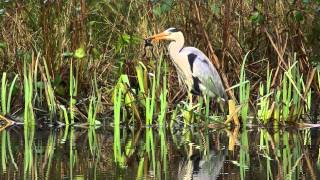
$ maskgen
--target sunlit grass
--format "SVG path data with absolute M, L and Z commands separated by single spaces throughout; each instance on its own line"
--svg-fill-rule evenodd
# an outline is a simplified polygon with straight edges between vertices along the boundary
M 73 60 L 71 60 L 70 65 L 69 83 L 69 98 L 70 96 L 69 105 L 69 110 L 71 122 L 71 124 L 74 124 L 75 114 L 74 105 L 75 107 L 76 101 L 74 98 L 77 94 L 77 82 L 74 76 L 73 65 Z
M 99 125 L 101 124 L 101 122 L 97 120 L 97 114 L 99 111 L 101 107 L 101 93 L 98 87 L 96 77 L 96 73 L 94 73 L 94 79 L 92 82 L 92 94 L 90 98 L 89 99 L 88 117 L 88 122 L 90 126 Z
M 244 57 L 241 68 L 240 73 L 239 93 L 239 100 L 241 108 L 240 112 L 242 120 L 243 125 L 246 126 L 247 122 L 247 119 L 249 111 L 250 90 L 250 80 L 249 82 L 246 78 L 245 68 L 245 64 L 249 55 L 250 51 L 244 56 Z
M 50 74 L 45 60 L 44 63 L 45 72 L 43 72 L 43 69 L 41 73 L 44 80 L 45 93 L 50 116 L 50 120 L 52 120 L 53 116 L 57 113 L 56 110 L 57 108 L 55 96 L 52 84 L 51 82 L 52 82 Z
M 35 120 L 33 108 L 33 80 L 32 71 L 33 71 L 30 64 L 26 64 L 28 63 L 25 61 L 24 62 L 24 102 L 24 123 L 27 127 L 29 124 L 33 125 L 35 124 Z
M 271 89 L 272 71 L 271 73 L 268 65 L 267 72 L 267 77 L 266 84 L 260 83 L 259 90 L 259 97 L 257 106 L 259 107 L 257 114 L 258 118 L 262 121 L 263 124 L 266 124 L 271 117 L 272 110 L 268 109 L 270 108 L 271 99 L 272 95 Z
M 18 80 L 18 75 L 15 75 L 15 76 L 11 83 L 10 82 L 10 87 L 8 93 L 7 91 L 7 87 L 9 84 L 7 83 L 9 83 L 7 79 L 7 74 L 5 71 L 2 75 L 1 86 L 1 110 L 2 114 L 6 114 L 11 112 L 11 105 L 12 95 L 15 85 L 17 78 Z
M 119 84 L 119 86 L 115 89 L 114 94 L 114 142 L 113 146 L 114 156 L 114 161 L 121 167 L 125 166 L 124 161 L 124 156 L 121 149 L 121 144 L 120 129 L 121 115 L 122 97 L 122 87 L 120 86 L 122 84 Z

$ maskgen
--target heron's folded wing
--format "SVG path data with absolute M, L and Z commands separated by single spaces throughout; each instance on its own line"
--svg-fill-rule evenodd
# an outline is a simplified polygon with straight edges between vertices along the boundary
M 200 54 L 198 54 L 197 57 L 193 63 L 193 76 L 197 77 L 203 85 L 204 86 L 206 87 L 207 91 L 208 91 L 216 96 L 223 98 L 225 98 L 225 90 L 223 85 L 219 74 L 207 57 Z

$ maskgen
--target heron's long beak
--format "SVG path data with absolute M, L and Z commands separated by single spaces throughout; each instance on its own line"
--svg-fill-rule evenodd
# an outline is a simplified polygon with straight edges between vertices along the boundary
M 164 32 L 157 34 L 147 38 L 148 39 L 150 39 L 154 41 L 158 41 L 162 39 L 166 39 L 167 35 L 169 35 L 165 32 Z

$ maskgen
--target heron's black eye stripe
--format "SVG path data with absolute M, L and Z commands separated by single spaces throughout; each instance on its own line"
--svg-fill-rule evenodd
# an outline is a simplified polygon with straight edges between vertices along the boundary
M 201 82 L 198 77 L 196 77 L 192 76 L 193 80 L 193 90 L 192 88 L 191 93 L 197 95 L 201 95 L 201 93 L 200 86 L 199 86 Z
M 193 71 L 193 64 L 197 56 L 198 55 L 192 53 L 188 55 L 188 60 L 191 70 L 192 73 Z
M 168 31 L 172 32 L 179 32 L 179 30 L 175 28 L 173 28 Z

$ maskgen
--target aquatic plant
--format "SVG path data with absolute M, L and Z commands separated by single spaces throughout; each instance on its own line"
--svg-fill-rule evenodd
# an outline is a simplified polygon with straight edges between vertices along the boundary
M 74 76 L 73 65 L 73 61 L 72 59 L 70 63 L 69 86 L 69 99 L 70 97 L 69 104 L 69 110 L 71 122 L 71 124 L 74 124 L 75 112 L 74 105 L 75 107 L 76 101 L 74 98 L 77 94 L 77 81 Z
M 92 82 L 92 94 L 90 98 L 89 97 L 90 104 L 89 102 L 89 107 L 87 113 L 88 111 L 88 122 L 90 126 L 99 125 L 101 124 L 99 120 L 98 122 L 96 119 L 98 111 L 99 112 L 101 105 L 101 93 L 99 89 L 98 88 L 96 77 L 96 73 L 94 73 L 94 80 Z
M 258 118 L 264 123 L 262 124 L 266 124 L 271 117 L 272 111 L 270 108 L 271 99 L 273 92 L 271 92 L 271 86 L 272 74 L 272 70 L 271 73 L 268 65 L 267 70 L 267 78 L 265 86 L 262 82 L 260 82 L 259 91 L 259 97 L 257 106 L 259 107 L 257 114 Z
M 18 75 L 15 75 L 15 76 L 11 83 L 10 82 L 10 87 L 8 93 L 7 92 L 7 86 L 9 85 L 7 79 L 7 73 L 5 72 L 3 72 L 1 82 L 1 110 L 2 114 L 6 114 L 11 112 L 11 103 L 13 92 L 15 85 L 15 83 L 18 77 Z
M 247 122 L 247 118 L 249 111 L 250 90 L 250 80 L 249 82 L 246 78 L 245 68 L 245 64 L 249 55 L 250 51 L 244 56 L 244 58 L 241 67 L 240 74 L 239 93 L 239 100 L 241 107 L 240 113 L 241 115 L 243 125 L 246 126 Z
M 122 87 L 120 86 L 121 84 L 118 85 L 114 92 L 114 142 L 113 146 L 114 154 L 114 161 L 121 167 L 125 166 L 125 158 L 121 150 L 121 143 L 120 130 L 121 114 L 122 96 Z
M 55 96 L 53 87 L 51 81 L 52 83 L 51 77 L 45 60 L 44 63 L 45 72 L 43 72 L 43 69 L 40 65 L 40 69 L 44 84 L 45 93 L 46 97 L 45 99 L 47 100 L 47 105 L 49 110 L 49 114 L 50 114 L 49 118 L 52 124 L 52 122 L 53 116 L 56 115 L 57 112 L 56 111 L 57 108 Z M 35 68 L 37 68 L 38 64 L 38 58 L 36 62 Z
M 33 77 L 32 73 L 33 71 L 31 65 L 24 61 L 24 84 L 23 82 L 24 88 L 24 123 L 27 127 L 29 124 L 34 125 L 35 125 L 35 120 L 33 108 Z

